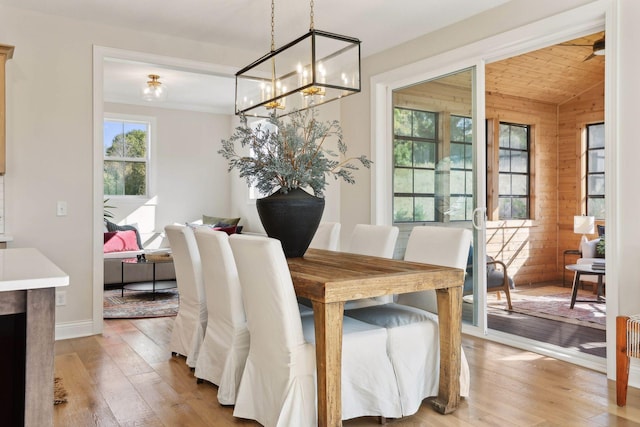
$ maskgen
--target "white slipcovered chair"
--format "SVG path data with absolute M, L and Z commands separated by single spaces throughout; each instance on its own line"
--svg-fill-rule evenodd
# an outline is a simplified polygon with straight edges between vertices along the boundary
M 398 227 L 392 226 L 377 225 L 361 224 L 357 224 L 352 233 L 346 252 L 386 258 L 393 258 L 396 241 L 399 233 Z
M 458 268 L 464 270 L 466 269 L 472 235 L 470 230 L 461 228 L 429 226 L 418 226 L 413 228 L 408 241 L 405 253 L 404 260 L 429 264 Z M 417 307 L 437 314 L 437 303 L 435 291 L 431 290 L 397 295 L 396 303 Z
M 364 255 L 374 256 L 392 259 L 399 231 L 398 227 L 392 226 L 361 224 L 357 224 L 354 229 L 349 242 L 348 248 L 346 252 Z M 351 309 L 364 307 L 392 302 L 393 296 L 385 296 L 370 298 L 364 298 L 359 300 L 349 301 L 345 304 L 345 309 Z
M 297 426 L 304 427 L 317 425 L 314 332 L 313 316 L 300 316 L 290 273 L 280 242 L 274 239 L 259 236 L 231 235 L 230 242 L 238 268 L 250 338 L 250 349 L 235 405 L 234 416 L 255 420 L 266 426 Z M 384 328 L 345 318 L 342 353 L 342 417 L 346 419 L 367 415 L 390 417 L 397 417 L 401 414 L 399 396 L 393 369 L 387 354 L 387 334 Z
M 195 366 L 206 328 L 207 318 L 207 312 L 205 291 L 203 281 L 201 261 L 194 234 L 191 228 L 180 225 L 167 225 L 165 231 L 171 248 L 176 274 L 176 278 L 180 299 L 178 313 L 174 321 L 169 347 L 171 352 L 185 356 L 187 365 L 192 368 Z
M 195 237 L 200 255 L 206 296 L 208 317 L 205 335 L 195 366 L 195 378 L 206 380 L 218 386 L 217 398 L 222 405 L 234 405 L 249 348 L 249 337 L 238 274 L 233 254 L 230 247 L 227 233 L 203 227 L 195 230 Z
M 389 335 L 389 344 L 388 351 L 397 377 L 399 390 L 401 397 L 403 417 L 416 413 L 424 398 L 438 395 L 440 355 L 438 316 L 430 311 L 437 307 L 435 291 L 423 291 L 414 293 L 397 295 L 398 302 L 345 311 L 345 315 L 369 323 L 386 327 Z M 419 226 L 413 228 L 407 247 L 405 260 L 465 269 L 471 237 L 470 231 L 456 228 L 425 227 Z M 469 365 L 461 348 L 460 396 L 469 396 L 470 380 Z
M 340 235 L 341 224 L 337 222 L 321 222 L 309 246 L 310 248 L 321 249 L 336 251 L 338 250 L 339 239 Z

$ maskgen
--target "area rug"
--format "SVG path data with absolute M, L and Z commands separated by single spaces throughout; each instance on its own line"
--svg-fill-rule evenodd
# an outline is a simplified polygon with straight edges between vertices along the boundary
M 590 327 L 597 329 L 606 330 L 606 304 L 591 302 L 576 302 L 573 309 L 570 308 L 571 296 L 570 291 L 547 295 L 527 296 L 512 294 L 512 298 L 513 312 Z M 506 310 L 506 297 L 499 300 L 488 301 L 488 305 L 490 309 Z M 595 300 L 595 295 L 589 292 L 582 292 L 578 295 L 578 299 L 590 299 Z
M 58 377 L 54 377 L 54 400 L 53 404 L 56 405 L 68 402 L 67 401 L 67 392 L 64 387 L 62 383 L 62 378 Z
M 154 300 L 151 292 L 125 291 L 123 298 L 120 289 L 104 290 L 103 317 L 107 319 L 112 318 L 144 318 L 174 316 L 178 313 L 179 301 L 178 293 L 176 289 L 157 291 Z

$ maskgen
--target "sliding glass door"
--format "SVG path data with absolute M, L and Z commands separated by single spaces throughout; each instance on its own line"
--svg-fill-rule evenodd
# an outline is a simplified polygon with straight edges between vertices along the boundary
M 474 67 L 394 90 L 392 95 L 393 115 L 393 200 L 393 222 L 409 235 L 412 227 L 418 225 L 430 225 L 467 228 L 473 231 L 474 239 L 470 249 L 464 288 L 463 321 L 476 326 L 484 326 L 484 310 L 480 310 L 485 299 L 480 290 L 486 283 L 485 264 L 477 261 L 485 257 L 484 243 L 485 201 L 484 178 L 485 161 L 484 148 L 484 123 L 477 118 L 475 103 L 476 95 L 475 86 L 476 72 Z

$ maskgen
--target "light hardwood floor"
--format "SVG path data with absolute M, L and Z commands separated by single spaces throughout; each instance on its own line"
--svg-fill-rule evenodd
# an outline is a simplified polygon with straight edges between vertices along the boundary
M 55 406 L 55 426 L 223 426 L 258 425 L 251 421 L 235 419 L 232 415 L 232 408 L 220 406 L 216 398 L 216 387 L 208 383 L 198 384 L 181 357 L 172 357 L 166 349 L 170 334 L 173 318 L 105 320 L 104 334 L 56 342 L 55 373 L 62 378 L 68 394 L 68 403 Z M 543 356 L 463 335 L 463 347 L 471 369 L 471 394 L 452 415 L 439 415 L 425 402 L 417 414 L 398 420 L 388 420 L 389 426 L 625 426 L 640 425 L 640 390 L 630 388 L 626 408 L 618 408 L 615 403 L 615 384 L 602 374 Z M 376 417 L 345 421 L 344 426 L 379 426 Z

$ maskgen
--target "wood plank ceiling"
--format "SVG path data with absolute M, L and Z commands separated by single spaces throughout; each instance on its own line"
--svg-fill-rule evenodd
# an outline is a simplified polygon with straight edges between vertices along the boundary
M 486 89 L 487 93 L 519 97 L 557 105 L 563 104 L 604 81 L 604 56 L 593 56 L 589 59 L 585 60 L 593 51 L 592 46 L 595 41 L 604 38 L 604 31 L 510 58 L 486 65 Z

